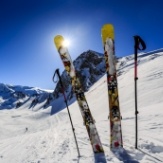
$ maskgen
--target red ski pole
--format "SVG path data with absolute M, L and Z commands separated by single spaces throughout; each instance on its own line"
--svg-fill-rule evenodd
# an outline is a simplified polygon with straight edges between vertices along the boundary
M 142 37 L 135 35 L 137 36 L 134 36 L 135 45 L 134 48 L 135 57 L 134 60 L 134 73 L 135 89 L 135 131 L 136 129 L 135 134 L 135 147 L 137 150 L 138 146 L 138 121 L 137 121 L 138 119 L 137 114 L 138 116 L 139 111 L 138 113 L 137 102 L 137 82 L 138 78 L 137 71 L 137 63 L 138 65 L 137 60 L 138 50 L 145 50 L 146 48 L 145 42 L 140 38 Z M 140 46 L 141 44 L 141 48 Z

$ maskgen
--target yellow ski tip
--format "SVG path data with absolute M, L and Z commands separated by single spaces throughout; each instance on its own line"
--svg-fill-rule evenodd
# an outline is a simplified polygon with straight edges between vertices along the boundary
M 58 35 L 54 37 L 54 43 L 57 49 L 58 51 L 59 49 L 63 44 L 64 40 L 63 36 L 59 35 Z
M 114 38 L 114 28 L 112 24 L 106 24 L 102 27 L 101 31 L 101 35 L 103 43 L 105 42 L 107 38 L 115 39 Z

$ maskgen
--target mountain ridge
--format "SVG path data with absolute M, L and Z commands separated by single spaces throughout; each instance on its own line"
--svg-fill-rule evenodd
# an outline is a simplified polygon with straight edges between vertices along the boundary
M 0 83 L 0 110 L 5 109 L 9 109 L 18 108 L 28 102 L 32 103 L 30 104 L 31 108 L 36 107 L 34 106 L 41 103 L 40 108 L 40 109 L 44 109 L 49 107 L 50 105 L 52 108 L 52 113 L 55 113 L 57 109 L 58 111 L 61 110 L 66 106 L 63 103 L 62 105 L 55 107 L 57 103 L 53 102 L 58 99 L 59 101 L 61 100 L 57 98 L 63 98 L 63 97 L 59 82 L 56 86 L 54 90 L 55 91 L 48 91 L 44 89 L 34 87 L 26 86 L 21 86 L 19 85 L 15 86 L 7 84 Z M 82 53 L 73 61 L 76 71 L 76 73 L 80 80 L 81 81 L 84 92 L 87 92 L 92 85 L 98 81 L 101 77 L 105 75 L 105 64 L 103 56 L 103 54 L 96 52 L 92 50 L 88 50 L 88 51 Z M 118 57 L 117 64 L 117 74 L 118 76 L 122 75 L 130 66 L 132 68 L 134 65 L 134 55 L 131 55 L 119 58 Z M 64 87 L 65 93 L 68 100 L 69 104 L 73 103 L 75 101 L 75 97 L 73 93 L 72 87 L 70 83 L 70 79 L 65 70 L 64 69 L 61 76 Z M 159 49 L 151 52 L 144 53 L 140 53 L 138 56 L 138 65 L 142 64 L 148 60 L 149 61 L 154 59 L 162 55 L 161 52 L 163 52 L 163 49 Z

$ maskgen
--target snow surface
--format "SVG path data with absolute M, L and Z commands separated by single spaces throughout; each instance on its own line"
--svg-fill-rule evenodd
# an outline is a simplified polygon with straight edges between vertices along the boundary
M 122 117 L 122 129 L 124 148 L 116 151 L 110 149 L 109 128 L 109 122 L 107 118 L 109 112 L 106 76 L 103 76 L 99 81 L 94 84 L 86 94 L 87 100 L 94 118 L 96 122 L 96 126 L 100 136 L 105 152 L 105 158 L 108 163 L 116 163 L 123 162 L 128 163 L 132 162 L 151 163 L 163 162 L 163 81 L 163 52 L 158 51 L 147 55 L 142 54 L 139 58 L 138 75 L 138 108 L 139 112 L 138 117 L 138 142 L 139 150 L 135 149 L 135 119 L 134 96 L 134 81 L 133 56 L 130 56 L 122 58 L 119 67 L 119 74 L 118 81 L 120 101 L 120 105 Z M 69 107 L 73 122 L 81 156 L 79 158 L 78 156 L 67 111 L 66 108 L 50 117 L 51 107 L 44 109 L 40 109 L 41 103 L 33 107 L 33 109 L 29 109 L 31 103 L 30 101 L 16 109 L 7 110 L 7 109 L 0 110 L 0 163 L 91 163 L 98 162 L 96 157 L 94 157 L 90 143 L 78 106 L 76 102 L 72 103 Z M 0 102 L 4 102 L 2 98 L 0 98 Z M 64 100 L 59 100 L 63 104 Z

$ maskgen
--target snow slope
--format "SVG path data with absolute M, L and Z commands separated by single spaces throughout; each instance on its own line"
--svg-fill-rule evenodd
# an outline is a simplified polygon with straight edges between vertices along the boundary
M 122 130 L 123 134 L 124 148 L 117 151 L 111 151 L 109 144 L 109 133 L 108 108 L 106 76 L 103 76 L 99 81 L 94 84 L 86 94 L 87 100 L 94 118 L 96 120 L 96 124 L 105 152 L 106 161 L 110 163 L 116 163 L 123 162 L 128 163 L 132 162 L 151 163 L 163 162 L 163 119 L 162 121 L 163 113 L 163 52 L 161 51 L 151 53 L 148 55 L 141 54 L 139 58 L 138 75 L 138 108 L 139 112 L 138 116 L 139 132 L 138 140 L 139 150 L 135 150 L 135 128 L 134 91 L 133 56 L 124 57 L 120 59 L 118 83 L 119 87 L 120 103 L 122 118 Z M 69 107 L 74 125 L 80 151 L 81 157 L 78 156 L 66 108 L 50 117 L 51 107 L 44 109 L 40 109 L 41 103 L 33 107 L 33 109 L 29 109 L 28 101 L 25 106 L 23 105 L 16 109 L 7 110 L 7 109 L 0 110 L 0 162 L 3 163 L 79 163 L 93 163 L 97 161 L 92 152 L 91 146 L 88 137 L 78 106 L 76 102 L 72 103 Z M 0 99 L 1 102 L 4 99 Z

